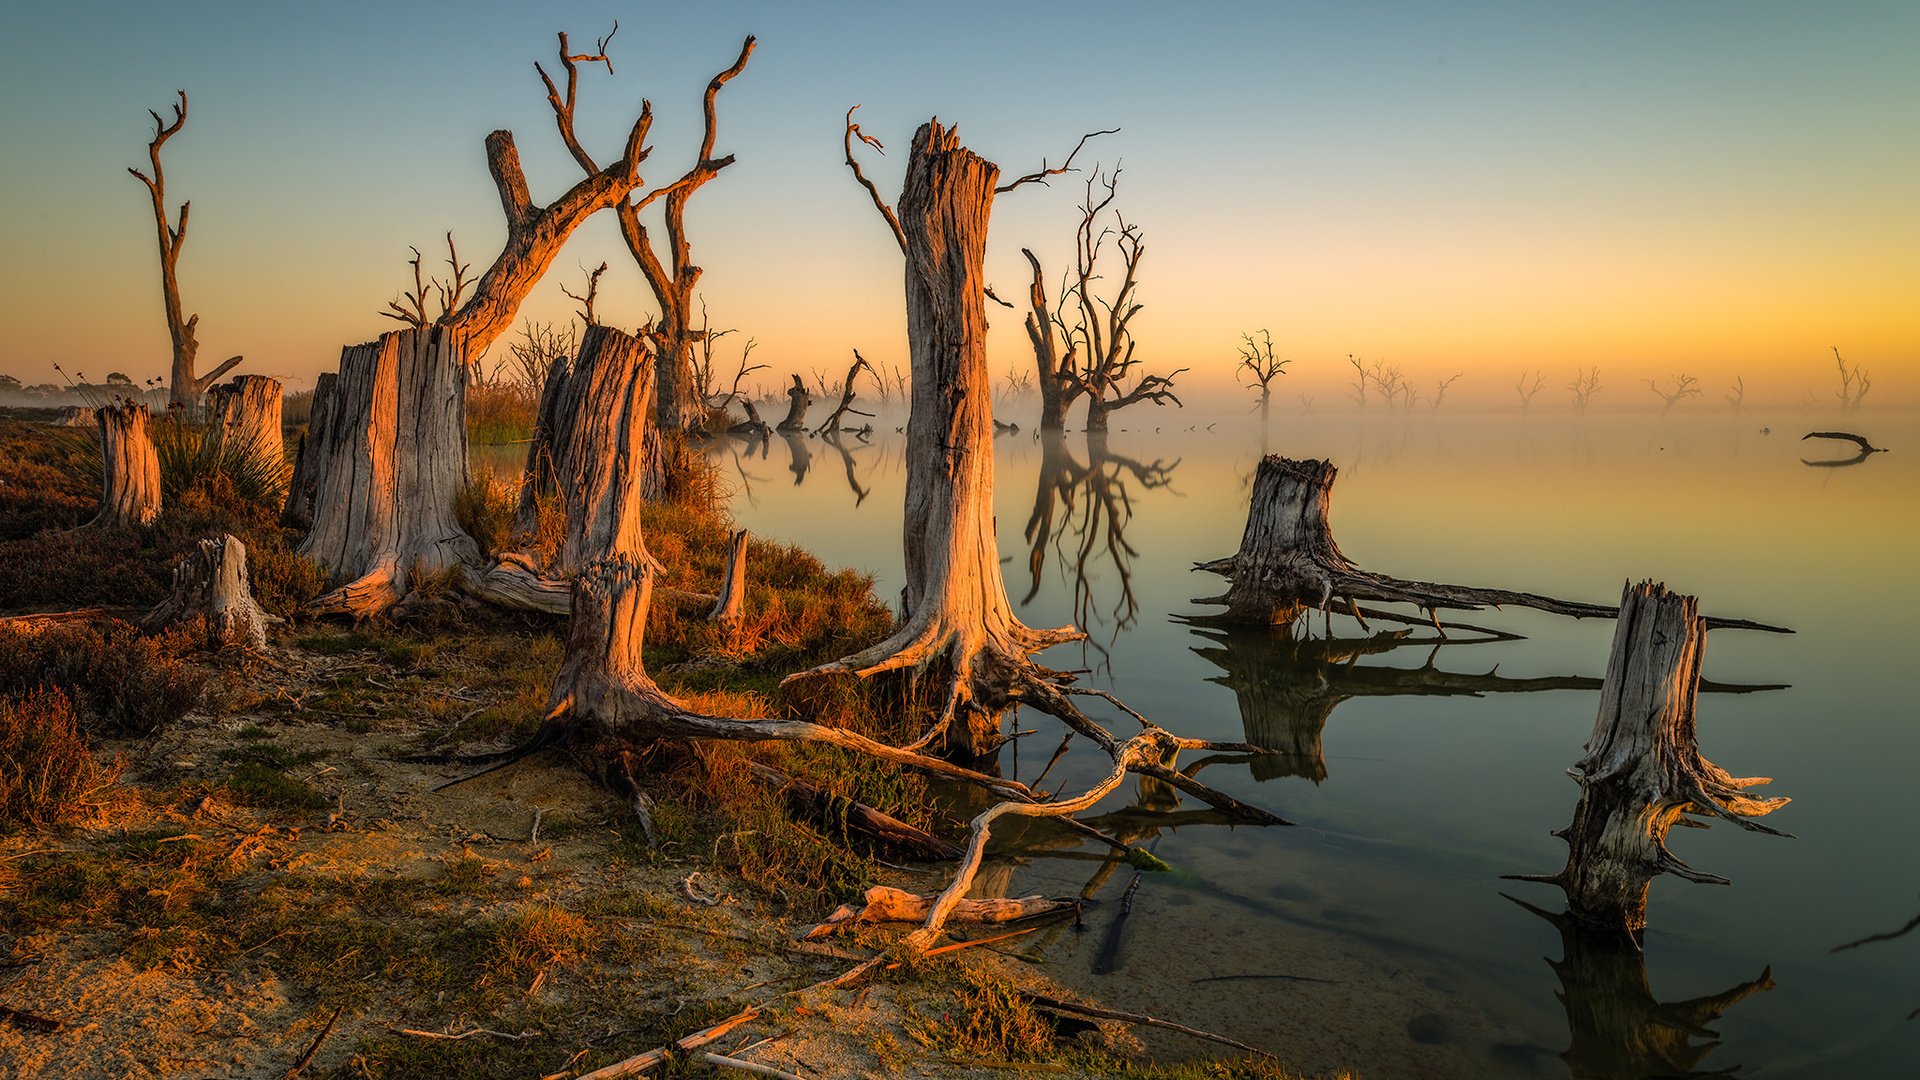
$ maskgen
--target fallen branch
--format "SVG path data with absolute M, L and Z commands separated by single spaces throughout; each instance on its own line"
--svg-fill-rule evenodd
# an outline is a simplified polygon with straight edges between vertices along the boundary
M 288 1080 L 292 1080 L 299 1075 L 312 1060 L 331 1033 L 346 1005 L 342 1004 L 335 1009 L 316 1037 L 285 1075 Z
M 803 936 L 803 940 L 819 940 L 853 924 L 871 924 L 889 922 L 922 922 L 928 918 L 939 898 L 937 894 L 919 895 L 884 886 L 868 888 L 862 903 L 842 905 Z M 947 922 L 1004 923 L 1080 908 L 1085 902 L 1076 898 L 1050 898 L 1031 896 L 1023 898 L 970 898 L 961 900 L 947 915 Z
M 1034 1005 L 1055 1011 L 1166 1029 L 1224 1045 L 1267 1058 L 1275 1056 L 1258 1048 L 1214 1033 L 1157 1018 L 1144 1014 L 1068 1002 L 1046 995 L 1024 991 L 1020 996 Z
M 875 841 L 915 858 L 939 861 L 956 860 L 963 854 L 959 847 L 877 809 L 790 777 L 758 762 L 749 762 L 749 769 L 756 779 L 781 789 L 790 804 L 807 814 L 862 833 Z

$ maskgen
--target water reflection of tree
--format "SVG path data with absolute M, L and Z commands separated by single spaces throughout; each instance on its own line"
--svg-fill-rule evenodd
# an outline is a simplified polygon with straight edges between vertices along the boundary
M 1088 433 L 1086 465 L 1076 460 L 1058 431 L 1042 432 L 1042 458 L 1037 478 L 1034 506 L 1026 526 L 1030 588 L 1021 603 L 1029 603 L 1039 594 L 1050 547 L 1056 555 L 1072 589 L 1074 622 L 1082 628 L 1111 620 L 1115 637 L 1136 619 L 1139 607 L 1132 588 L 1132 561 L 1137 553 L 1124 536 L 1134 514 L 1133 491 L 1168 487 L 1178 461 L 1169 464 L 1157 458 L 1150 464 L 1113 452 L 1104 433 Z M 1101 562 L 1109 564 L 1117 576 L 1118 593 L 1109 609 L 1098 604 L 1096 582 Z
M 1571 1043 L 1561 1055 L 1575 1080 L 1635 1080 L 1646 1077 L 1681 1078 L 1733 1075 L 1742 1067 L 1738 1064 L 1702 1071 L 1702 1062 L 1721 1044 L 1718 1035 L 1707 1026 L 1747 996 L 1774 988 L 1770 966 L 1757 977 L 1718 994 L 1674 1002 L 1658 1002 L 1651 991 L 1643 953 L 1629 940 L 1587 929 L 1570 915 L 1551 913 L 1515 899 L 1515 903 L 1555 925 L 1562 937 L 1562 960 L 1547 962 L 1561 981 L 1558 996 L 1566 1012 Z
M 1829 951 L 1836 953 L 1850 950 L 1869 944 L 1897 940 L 1920 928 L 1920 915 L 1916 915 L 1902 926 L 1892 931 L 1871 934 L 1864 937 L 1836 946 Z M 1906 1016 L 1908 1020 L 1920 1018 L 1920 1008 L 1916 1008 Z
M 1195 625 L 1194 632 L 1210 644 L 1191 649 L 1224 671 L 1208 681 L 1234 689 L 1248 742 L 1278 751 L 1250 759 L 1251 774 L 1260 781 L 1295 775 L 1319 782 L 1328 776 L 1322 741 L 1324 728 L 1334 708 L 1351 698 L 1373 696 L 1470 696 L 1562 690 L 1599 690 L 1601 678 L 1575 675 L 1514 677 L 1500 675 L 1496 669 L 1483 673 L 1445 671 L 1435 666 L 1442 647 L 1488 643 L 1499 637 L 1442 637 L 1399 630 L 1353 639 L 1295 637 L 1285 628 L 1247 630 Z M 1360 664 L 1362 658 L 1414 647 L 1426 647 L 1428 653 L 1418 668 Z M 1741 693 L 1782 688 L 1777 685 L 1722 684 L 1702 680 L 1702 692 Z

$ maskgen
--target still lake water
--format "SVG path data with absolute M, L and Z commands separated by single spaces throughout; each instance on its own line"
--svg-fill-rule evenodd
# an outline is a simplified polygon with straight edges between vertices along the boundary
M 1693 866 L 1732 878 L 1731 888 L 1656 879 L 1643 956 L 1609 950 L 1556 927 L 1560 891 L 1500 876 L 1558 870 L 1578 788 L 1566 775 L 1592 725 L 1613 625 L 1520 611 L 1456 616 L 1525 634 L 1525 641 L 1374 651 L 1291 646 L 1267 633 L 1208 634 L 1177 620 L 1223 582 L 1190 566 L 1236 549 L 1263 434 L 1247 420 L 1149 410 L 1117 420 L 1103 459 L 1075 432 L 1050 452 L 1030 431 L 996 439 L 998 531 L 1009 593 L 1029 625 L 1081 624 L 1092 640 L 1042 654 L 1180 733 L 1284 747 L 1280 758 L 1207 765 L 1204 780 L 1297 822 L 1297 828 L 1223 828 L 1201 813 L 1125 814 L 1129 806 L 1169 809 L 1167 796 L 1129 782 L 1107 804 L 1106 826 L 1150 847 L 1179 872 L 1144 876 L 1122 904 L 1135 872 L 1052 830 L 1005 831 L 983 887 L 1016 895 L 1097 893 L 1081 931 L 1059 928 L 1013 942 L 1056 978 L 1113 1004 L 1218 1031 L 1270 1049 L 1303 1070 L 1354 1067 L 1367 1076 L 1642 1077 L 1740 1068 L 1741 1076 L 1908 1076 L 1920 1051 L 1920 932 L 1834 950 L 1920 919 L 1912 765 L 1920 756 L 1910 671 L 1920 584 L 1910 553 L 1920 528 L 1920 416 L 1884 411 L 1842 422 L 1790 409 L 1733 416 L 1699 407 L 1672 415 L 1276 414 L 1265 439 L 1273 453 L 1331 459 L 1339 468 L 1331 521 L 1345 553 L 1362 567 L 1406 577 L 1513 588 L 1612 604 L 1626 579 L 1654 578 L 1702 598 L 1702 611 L 1789 625 L 1795 636 L 1715 631 L 1706 656 L 1707 680 L 1790 688 L 1700 696 L 1702 753 L 1737 776 L 1774 776 L 1763 792 L 1795 800 L 1767 820 L 1798 838 L 1773 838 L 1725 826 L 1675 832 L 1669 846 Z M 773 439 L 763 454 L 725 440 L 712 451 L 736 486 L 731 509 L 745 527 L 874 574 L 881 596 L 898 595 L 904 467 L 893 420 L 869 444 Z M 1024 714 L 1002 767 L 1029 782 L 1061 742 L 1057 727 Z M 1891 451 L 1852 467 L 1808 467 L 1801 460 L 1847 458 L 1847 444 L 1798 441 L 1799 432 L 1837 426 L 1863 431 Z M 1047 775 L 1076 789 L 1105 768 L 1082 743 Z M 1051 489 L 1053 514 L 1038 556 L 1022 534 Z M 1336 638 L 1365 637 L 1352 620 L 1334 620 Z

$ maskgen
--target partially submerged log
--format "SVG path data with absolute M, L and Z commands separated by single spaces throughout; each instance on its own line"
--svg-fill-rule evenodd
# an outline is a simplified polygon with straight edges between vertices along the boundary
M 1668 851 L 1664 838 L 1683 815 L 1717 816 L 1751 831 L 1787 835 L 1754 820 L 1786 805 L 1788 798 L 1755 798 L 1745 791 L 1771 778 L 1735 778 L 1700 755 L 1694 710 L 1707 631 L 1694 597 L 1671 593 L 1662 585 L 1644 582 L 1625 587 L 1596 722 L 1581 759 L 1570 771 L 1582 788 L 1573 823 L 1558 835 L 1570 846 L 1566 866 L 1554 875 L 1525 878 L 1557 885 L 1566 892 L 1572 915 L 1596 929 L 1638 940 L 1644 928 L 1651 878 L 1665 872 L 1699 883 L 1727 884 L 1725 878 L 1695 870 Z
M 302 529 L 309 528 L 313 520 L 313 505 L 323 471 L 324 456 L 316 449 L 309 452 L 309 443 L 315 433 L 332 430 L 334 403 L 333 392 L 339 377 L 337 373 L 328 372 L 318 375 L 310 404 L 308 428 L 299 441 L 289 482 L 287 496 L 281 519 L 284 525 Z
M 282 431 L 283 401 L 282 386 L 278 380 L 263 375 L 243 375 L 207 391 L 207 400 L 213 423 L 213 436 L 223 455 L 249 462 L 271 481 L 275 492 L 281 490 L 287 481 L 284 441 Z
M 789 399 L 789 406 L 787 414 L 783 420 L 775 426 L 775 430 L 785 433 L 804 433 L 806 429 L 805 415 L 813 400 L 799 374 L 791 374 L 793 384 L 786 392 Z
M 1248 518 L 1239 550 L 1232 556 L 1196 564 L 1194 568 L 1225 576 L 1231 584 L 1223 595 L 1195 599 L 1195 603 L 1224 605 L 1227 611 L 1208 617 L 1219 622 L 1291 624 L 1313 610 L 1331 613 L 1337 605 L 1367 626 L 1356 605 L 1363 600 L 1407 604 L 1426 610 L 1433 617 L 1440 609 L 1470 610 L 1515 605 L 1576 618 L 1613 618 L 1618 609 L 1519 591 L 1417 581 L 1361 570 L 1343 555 L 1328 523 L 1331 489 L 1338 470 L 1325 460 L 1295 460 L 1271 454 L 1260 461 L 1255 477 Z M 1786 628 L 1738 619 L 1707 618 L 1707 628 L 1738 628 L 1790 634 Z
M 762 419 L 754 403 L 749 399 L 742 397 L 741 402 L 747 420 L 730 425 L 727 430 L 729 434 L 747 436 L 764 440 L 770 435 L 772 429 Z
M 103 494 L 101 509 L 88 527 L 148 526 L 155 521 L 163 505 L 158 458 L 150 431 L 151 413 L 144 404 L 124 403 L 96 409 L 95 418 L 101 439 Z
M 314 602 L 313 611 L 365 618 L 384 612 L 407 594 L 418 577 L 450 573 L 479 560 L 479 546 L 460 526 L 453 508 L 467 478 L 467 440 L 465 424 L 466 350 L 460 331 L 441 325 L 389 332 L 374 342 L 345 348 L 326 423 L 311 429 L 302 454 L 314 456 L 313 525 L 299 552 L 326 568 L 340 585 Z
M 894 922 L 923 922 L 939 898 L 937 894 L 918 895 L 884 885 L 867 889 L 861 902 L 842 905 L 804 935 L 803 940 L 820 940 L 855 925 Z M 984 924 L 1004 923 L 1080 909 L 1087 901 L 1076 898 L 1048 898 L 1036 895 L 1022 898 L 970 898 L 959 901 L 948 915 L 948 922 Z
M 272 618 L 256 603 L 251 586 L 245 547 L 238 538 L 230 534 L 202 540 L 175 569 L 171 594 L 139 620 L 141 629 L 151 632 L 186 622 L 202 628 L 207 644 L 213 647 L 237 646 L 259 650 L 267 645 L 266 625 Z

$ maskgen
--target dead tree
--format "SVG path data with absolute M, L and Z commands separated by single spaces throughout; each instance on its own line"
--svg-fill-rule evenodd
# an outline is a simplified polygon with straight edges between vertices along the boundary
M 1833 347 L 1840 383 L 1840 387 L 1837 393 L 1843 416 L 1856 412 L 1872 385 L 1869 373 L 1858 366 L 1850 367 L 1838 351 L 1837 347 Z
M 1582 791 L 1571 826 L 1558 835 L 1570 845 L 1566 866 L 1555 875 L 1525 878 L 1561 886 L 1574 916 L 1597 930 L 1639 941 L 1645 925 L 1647 898 L 1652 877 L 1667 872 L 1693 882 L 1727 884 L 1727 879 L 1693 869 L 1665 848 L 1666 834 L 1687 815 L 1720 817 L 1750 831 L 1787 835 L 1753 820 L 1786 805 L 1788 798 L 1755 798 L 1745 790 L 1770 778 L 1735 778 L 1700 755 L 1694 720 L 1708 622 L 1698 615 L 1696 598 L 1671 593 L 1662 585 L 1644 582 L 1624 588 L 1598 714 L 1583 756 L 1571 771 Z
M 203 540 L 175 569 L 171 594 L 142 618 L 139 625 L 149 632 L 184 623 L 195 626 L 208 646 L 263 649 L 267 642 L 266 627 L 271 617 L 256 603 L 251 586 L 245 546 L 231 534 Z
M 1544 375 L 1537 370 L 1531 378 L 1524 372 L 1520 375 L 1516 385 L 1516 390 L 1519 400 L 1520 411 L 1524 414 L 1529 412 L 1532 399 L 1542 389 L 1544 382 Z
M 716 97 L 723 86 L 743 71 L 755 46 L 755 37 L 747 36 L 733 65 L 711 78 L 703 96 L 704 133 L 694 164 L 679 179 L 637 201 L 622 196 L 614 206 L 623 240 L 647 280 L 661 312 L 648 334 L 656 361 L 656 408 L 659 431 L 671 433 L 702 429 L 706 421 L 705 402 L 694 369 L 693 348 L 701 333 L 692 327 L 693 297 L 703 268 L 692 264 L 685 223 L 685 207 L 695 192 L 736 160 L 733 155 L 714 158 L 717 129 Z M 565 95 L 536 63 L 564 141 L 576 162 L 591 176 L 599 170 L 575 136 L 573 119 L 580 64 L 604 64 L 611 75 L 613 68 L 606 48 L 614 33 L 598 40 L 594 54 L 573 54 L 564 33 L 559 35 L 559 60 L 566 73 Z M 641 210 L 664 195 L 665 258 L 658 252 L 649 227 L 641 221 Z
M 1730 388 L 1723 396 L 1733 412 L 1737 415 L 1743 411 L 1745 390 L 1743 377 L 1736 376 Z
M 150 194 L 158 237 L 164 305 L 172 346 L 169 406 L 198 407 L 204 392 L 229 370 L 243 362 L 243 356 L 234 355 L 203 376 L 195 375 L 198 342 L 196 336 L 198 315 L 184 316 L 177 276 L 179 253 L 187 232 L 190 201 L 180 203 L 176 224 L 169 222 L 161 155 L 162 146 L 183 127 L 187 112 L 187 96 L 180 89 L 172 123 L 165 122 L 158 113 L 149 109 L 156 131 L 148 146 L 152 176 L 130 166 L 127 172 L 143 182 Z
M 1188 369 L 1182 368 L 1165 375 L 1143 373 L 1135 354 L 1137 342 L 1131 325 L 1144 306 L 1137 298 L 1139 264 L 1145 249 L 1142 231 L 1114 211 L 1114 223 L 1109 227 L 1103 219 L 1117 197 L 1118 168 L 1109 173 L 1089 175 L 1077 230 L 1075 267 L 1067 291 L 1075 314 L 1073 324 L 1062 328 L 1071 350 L 1080 360 L 1070 376 L 1087 402 L 1087 430 L 1093 432 L 1107 431 L 1110 413 L 1143 402 L 1182 404 L 1173 391 L 1174 379 Z M 1118 284 L 1109 297 L 1098 294 L 1108 239 L 1113 241 L 1112 251 L 1120 265 Z
M 1684 373 L 1670 375 L 1664 387 L 1659 381 L 1651 379 L 1644 380 L 1654 394 L 1663 400 L 1663 414 L 1671 411 L 1675 405 L 1689 397 L 1701 396 L 1697 378 Z
M 157 518 L 163 504 L 158 457 L 150 430 L 151 414 L 146 405 L 129 402 L 96 408 L 95 417 L 101 438 L 103 493 L 101 510 L 88 526 L 101 528 L 151 525 Z
M 1258 390 L 1259 396 L 1258 408 L 1264 425 L 1268 420 L 1270 409 L 1271 384 L 1274 379 L 1285 374 L 1291 360 L 1275 358 L 1270 331 L 1262 328 L 1258 342 L 1251 333 L 1242 334 L 1243 342 L 1239 349 L 1237 370 L 1245 388 Z
M 748 546 L 748 530 L 741 529 L 734 532 L 730 538 L 726 568 L 715 604 L 708 610 L 707 619 L 718 623 L 730 633 L 738 629 L 743 619 L 746 582 L 746 558 Z
M 1069 408 L 1083 392 L 1083 385 L 1075 378 L 1078 363 L 1077 341 L 1063 333 L 1068 294 L 1063 293 L 1057 307 L 1049 307 L 1043 270 L 1040 261 L 1029 248 L 1021 250 L 1032 270 L 1029 298 L 1030 309 L 1025 318 L 1025 327 L 1035 354 L 1038 387 L 1041 397 L 1040 429 L 1044 432 L 1063 430 Z
M 806 413 L 812 402 L 812 398 L 801 376 L 797 373 L 791 375 L 792 385 L 786 392 L 789 399 L 789 407 L 786 417 L 775 426 L 775 430 L 785 433 L 805 433 L 807 429 L 805 419 Z
M 326 372 L 317 377 L 310 407 L 308 429 L 301 437 L 297 447 L 281 522 L 290 527 L 304 529 L 311 527 L 313 516 L 313 505 L 323 470 L 323 456 L 316 447 L 312 453 L 308 448 L 314 433 L 330 431 L 333 421 L 334 399 L 333 392 L 339 378 L 338 373 Z
M 276 496 L 287 482 L 283 428 L 283 396 L 280 382 L 267 376 L 243 375 L 207 391 L 209 408 L 213 423 L 213 436 L 221 453 L 250 463 L 273 481 Z
M 813 434 L 823 436 L 840 430 L 843 417 L 849 412 L 859 416 L 872 417 L 872 413 L 850 408 L 856 396 L 854 385 L 857 375 L 863 370 L 873 372 L 871 367 L 854 349 L 854 362 L 850 367 L 841 387 L 841 400 L 831 414 Z
M 1273 454 L 1262 459 L 1255 476 L 1248 519 L 1239 550 L 1233 555 L 1194 566 L 1230 579 L 1227 593 L 1193 602 L 1225 605 L 1227 611 L 1206 618 L 1222 623 L 1293 624 L 1315 609 L 1331 615 L 1336 603 L 1366 628 L 1366 617 L 1408 621 L 1388 613 L 1363 613 L 1358 603 L 1366 601 L 1408 604 L 1425 610 L 1435 626 L 1439 609 L 1478 610 L 1484 607 L 1521 606 L 1575 618 L 1614 618 L 1619 609 L 1523 592 L 1401 579 L 1360 569 L 1346 558 L 1334 539 L 1329 520 L 1331 489 L 1338 470 L 1325 460 L 1291 460 Z M 1784 632 L 1783 628 L 1743 620 L 1709 619 L 1707 625 Z
M 1594 398 L 1602 389 L 1598 368 L 1594 367 L 1577 369 L 1576 376 L 1568 385 L 1572 398 L 1572 403 L 1576 414 L 1584 415 Z
M 449 324 L 389 332 L 376 341 L 344 349 L 338 378 L 328 395 L 328 422 L 312 427 L 302 449 L 302 466 L 313 457 L 312 525 L 299 553 L 323 565 L 339 586 L 315 601 L 313 611 L 364 618 L 383 612 L 407 594 L 416 578 L 446 574 L 479 560 L 479 545 L 459 526 L 454 507 L 467 478 L 465 412 L 468 354 L 460 331 Z

